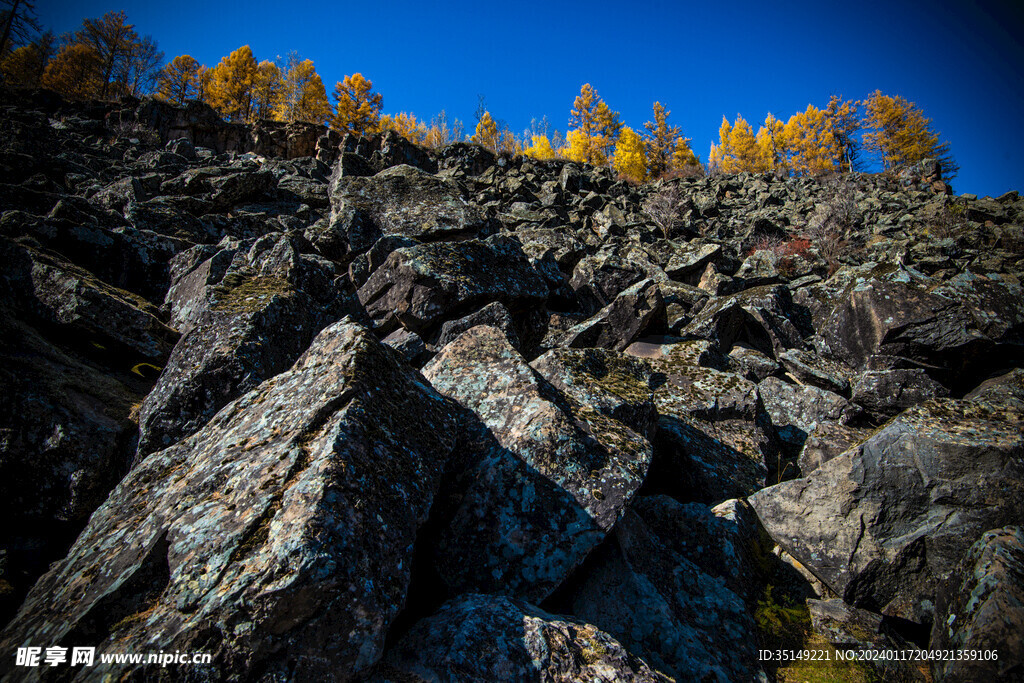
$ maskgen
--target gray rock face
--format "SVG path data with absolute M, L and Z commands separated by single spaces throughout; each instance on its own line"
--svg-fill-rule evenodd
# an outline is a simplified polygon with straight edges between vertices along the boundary
M 453 588 L 501 593 L 533 600 L 543 599 L 576 567 L 619 518 L 642 483 L 651 459 L 651 444 L 625 424 L 559 391 L 537 375 L 497 329 L 481 325 L 468 331 L 439 352 L 422 371 L 437 390 L 469 409 L 486 430 L 463 476 L 465 493 L 439 543 L 438 561 L 442 578 Z M 544 361 L 539 367 L 553 373 L 554 362 Z M 642 382 L 632 381 L 631 390 L 642 391 Z M 615 393 L 593 387 L 611 400 Z
M 614 638 L 592 625 L 576 620 L 551 615 L 529 604 L 503 597 L 469 594 L 445 604 L 437 614 L 421 622 L 392 649 L 371 681 L 378 683 L 394 681 L 413 682 L 466 680 L 517 681 L 539 680 L 554 683 L 589 681 L 597 683 L 667 683 L 671 680 L 634 655 Z
M 857 447 L 821 465 L 807 477 L 773 486 L 753 494 L 750 501 L 768 532 L 786 550 L 851 605 L 920 622 L 929 618 L 939 584 L 949 576 L 969 546 L 986 529 L 1020 519 L 1024 509 L 1024 439 L 1020 411 L 985 403 L 941 399 L 926 402 L 901 414 Z
M 660 319 L 664 317 L 664 302 L 657 286 L 650 280 L 644 280 L 625 289 L 610 303 L 591 318 L 575 326 L 566 332 L 563 342 L 566 346 L 574 348 L 603 347 L 622 351 Z
M 572 599 L 573 612 L 583 619 L 610 633 L 656 668 L 678 680 L 715 681 L 766 680 L 758 665 L 753 622 L 743 602 L 721 579 L 708 575 L 686 557 L 685 540 L 664 527 L 653 526 L 665 520 L 641 510 L 629 511 L 589 564 Z M 673 505 L 674 501 L 663 499 L 658 506 Z
M 948 591 L 941 594 L 932 631 L 931 647 L 961 650 L 996 651 L 999 657 L 984 656 L 975 661 L 953 660 L 933 663 L 932 669 L 937 681 L 1011 681 L 1017 679 L 1024 663 L 1024 644 L 1019 636 L 1024 626 L 1024 532 L 1019 525 L 986 531 L 970 549 L 951 578 Z
M 348 246 L 344 251 L 357 252 L 365 251 L 381 236 L 401 236 L 427 240 L 463 238 L 469 236 L 487 236 L 488 222 L 486 211 L 469 204 L 455 181 L 438 177 L 408 165 L 398 165 L 370 177 L 335 174 L 330 188 L 331 206 L 331 231 L 338 234 L 338 240 Z
M 831 424 L 847 425 L 859 414 L 860 409 L 839 395 L 813 386 L 791 384 L 770 376 L 758 385 L 758 390 L 780 439 L 787 443 L 798 447 L 802 446 L 808 435 L 819 425 L 827 426 Z
M 720 297 L 706 305 L 688 326 L 683 330 L 683 334 L 704 339 L 715 340 L 723 351 L 727 351 L 738 342 L 743 342 L 749 346 L 773 357 L 788 348 L 799 348 L 803 347 L 802 336 L 793 320 L 795 316 L 790 309 L 792 303 L 788 290 L 784 287 L 767 285 L 750 289 L 735 295 Z
M 548 295 L 548 288 L 541 276 L 530 266 L 517 241 L 507 238 L 495 238 L 490 240 L 426 244 L 395 250 L 358 290 L 359 298 L 376 325 L 384 331 L 390 331 L 400 324 L 410 330 L 418 332 L 461 310 L 499 300 L 512 310 L 540 302 Z
M 321 329 L 354 309 L 352 298 L 334 282 L 331 265 L 298 253 L 289 237 L 269 236 L 256 242 L 246 253 L 224 250 L 198 266 L 173 293 L 183 294 L 188 280 L 194 283 L 191 299 L 184 301 L 184 295 L 173 309 L 190 327 L 174 349 L 153 391 L 147 396 L 140 413 L 139 459 L 199 430 L 222 406 L 258 385 L 262 381 L 290 367 Z M 217 263 L 232 260 L 227 269 Z
M 94 515 L 66 559 L 51 567 L 3 634 L 4 647 L 37 642 L 69 642 L 97 646 L 99 652 L 145 651 L 155 646 L 212 652 L 216 662 L 202 674 L 211 678 L 293 675 L 303 678 L 350 679 L 377 661 L 389 625 L 402 606 L 409 579 L 412 543 L 427 514 L 454 439 L 454 422 L 445 401 L 360 326 L 341 322 L 324 330 L 294 367 L 227 406 L 199 434 L 147 459 L 132 471 Z M 122 675 L 128 670 L 122 666 L 105 671 Z M 90 677 L 103 673 L 99 667 L 87 671 Z M 306 409 L 292 410 L 297 401 Z

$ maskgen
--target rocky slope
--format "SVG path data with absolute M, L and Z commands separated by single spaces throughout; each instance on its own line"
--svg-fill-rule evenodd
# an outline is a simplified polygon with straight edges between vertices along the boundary
M 996 661 L 878 664 L 883 675 L 915 680 L 1015 680 L 1024 670 L 1019 637 L 1024 621 L 1024 303 L 1024 199 L 953 197 L 933 164 L 896 174 L 796 179 L 752 176 L 677 179 L 639 188 L 577 163 L 499 157 L 468 143 L 425 151 L 396 136 L 342 137 L 307 124 L 230 125 L 196 103 L 181 111 L 155 102 L 67 103 L 41 92 L 0 95 L 0 387 L 0 614 L 4 654 L 24 645 L 94 646 L 101 652 L 206 651 L 214 664 L 176 669 L 174 676 L 194 680 L 772 680 L 787 670 L 757 656 L 762 647 L 998 649 Z M 155 676 L 147 667 L 27 669 L 3 655 L 3 677 Z

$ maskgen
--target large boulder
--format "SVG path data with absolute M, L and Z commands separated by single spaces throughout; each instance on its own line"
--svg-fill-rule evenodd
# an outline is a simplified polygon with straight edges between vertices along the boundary
M 485 236 L 492 230 L 486 210 L 467 202 L 463 192 L 454 180 L 435 176 L 408 165 L 397 165 L 370 177 L 334 174 L 331 181 L 330 192 L 332 210 L 329 229 L 338 245 L 338 251 L 359 253 L 366 250 L 381 236 L 405 236 L 427 241 L 442 239 L 463 239 L 467 237 Z
M 576 580 L 571 602 L 573 613 L 609 633 L 656 668 L 677 680 L 707 681 L 766 680 L 758 662 L 754 624 L 742 599 L 728 587 L 724 580 L 708 574 L 687 557 L 695 548 L 686 544 L 689 534 L 667 521 L 668 508 L 681 515 L 680 504 L 663 497 L 636 511 L 628 511 L 607 541 L 594 555 Z
M 324 330 L 291 370 L 268 381 L 223 409 L 200 433 L 146 460 L 129 474 L 96 513 L 67 556 L 42 577 L 1 637 L 4 649 L 44 642 L 95 646 L 99 653 L 196 650 L 213 654 L 213 664 L 195 671 L 207 679 L 296 677 L 307 680 L 352 680 L 378 660 L 390 625 L 403 605 L 410 578 L 413 542 L 428 513 L 454 439 L 454 423 L 446 402 L 362 327 L 343 321 Z M 121 664 L 89 668 L 88 677 L 145 675 L 141 667 Z M 34 669 L 12 670 L 13 659 L 4 659 L 5 677 L 32 678 Z
M 529 263 L 516 240 L 504 237 L 495 237 L 487 240 L 430 243 L 395 250 L 358 290 L 358 297 L 377 326 L 387 333 L 400 325 L 419 334 L 456 313 L 499 300 L 512 312 L 540 303 L 549 295 L 545 281 Z
M 541 371 L 558 377 L 571 393 L 560 392 L 532 369 L 497 329 L 481 325 L 468 331 L 440 351 L 422 372 L 437 390 L 469 409 L 480 428 L 473 437 L 473 446 L 459 477 L 463 487 L 435 551 L 441 577 L 452 590 L 476 590 L 510 595 L 536 601 L 544 599 L 574 569 L 616 523 L 644 480 L 651 457 L 651 446 L 645 438 L 610 414 L 629 419 L 643 413 L 635 396 L 647 390 L 644 375 L 624 377 L 630 398 L 600 385 L 600 368 L 567 368 L 555 356 L 537 364 Z M 601 394 L 607 401 L 604 409 L 578 402 L 581 391 Z M 636 410 L 617 410 L 615 405 L 637 405 Z
M 261 239 L 244 252 L 226 248 L 198 266 L 171 292 L 180 295 L 173 310 L 188 329 L 174 349 L 152 392 L 147 396 L 140 413 L 139 459 L 199 430 L 221 407 L 274 375 L 289 368 L 320 330 L 354 309 L 353 299 L 334 279 L 332 264 L 298 253 L 291 239 L 278 235 Z M 217 262 L 232 262 L 226 269 Z
M 708 302 L 687 326 L 682 331 L 682 335 L 716 341 L 721 349 L 728 352 L 738 341 L 774 357 L 788 348 L 803 348 L 801 321 L 794 308 L 789 289 L 781 285 L 766 285 L 749 289 L 734 295 L 718 297 Z
M 849 604 L 920 623 L 930 622 L 938 588 L 950 575 L 974 539 L 986 530 L 1019 520 L 1024 512 L 1024 415 L 1019 410 L 982 402 L 936 399 L 905 411 L 856 447 L 822 465 L 806 477 L 769 487 L 751 496 L 750 501 L 768 532 L 780 545 Z
M 669 683 L 670 679 L 652 668 L 608 634 L 594 626 L 571 618 L 554 616 L 530 604 L 500 596 L 469 594 L 447 603 L 434 615 L 420 622 L 391 649 L 371 680 L 375 683 L 425 683 L 431 681 L 544 681 L 548 683 L 573 683 L 579 681 L 598 683 Z
M 932 669 L 937 681 L 961 682 L 978 681 L 1017 681 L 1024 666 L 1024 641 L 1019 637 L 1024 630 L 1024 532 L 1018 524 L 988 531 L 972 546 L 951 578 L 948 588 L 940 597 L 933 626 L 930 648 L 942 650 L 978 652 L 968 658 L 951 658 L 933 662 Z

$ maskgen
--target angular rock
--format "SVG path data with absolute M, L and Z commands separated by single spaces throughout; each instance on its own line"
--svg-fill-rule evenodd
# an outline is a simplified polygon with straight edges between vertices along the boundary
M 431 243 L 395 250 L 358 290 L 358 297 L 377 326 L 387 333 L 399 325 L 420 333 L 452 314 L 499 300 L 511 311 L 542 302 L 548 294 L 548 288 L 541 276 L 531 267 L 517 242 L 511 238 L 496 237 L 483 241 L 473 240 L 456 243 Z
M 425 377 L 440 391 L 472 411 L 481 429 L 472 436 L 474 453 L 459 476 L 464 491 L 434 553 L 441 577 L 452 590 L 480 590 L 540 601 L 562 582 L 617 521 L 643 481 L 652 455 L 649 442 L 624 424 L 560 392 L 538 376 L 496 328 L 481 326 L 471 329 L 444 348 L 423 369 Z
M 749 497 L 766 530 L 787 551 L 851 605 L 921 623 L 930 620 L 938 586 L 947 579 L 968 548 L 984 530 L 1021 519 L 1024 512 L 1024 414 L 1011 408 L 978 402 L 935 399 L 905 411 L 857 447 L 823 464 L 804 478 L 769 487 Z
M 802 383 L 812 385 L 830 392 L 846 396 L 850 390 L 850 382 L 847 376 L 847 372 L 840 364 L 829 361 L 813 353 L 797 349 L 789 349 L 779 354 L 779 360 L 783 367 Z
M 738 342 L 742 342 L 772 357 L 789 348 L 800 348 L 804 346 L 801 333 L 794 321 L 796 318 L 788 288 L 778 285 L 751 288 L 741 293 L 709 301 L 681 334 L 716 341 L 725 352 Z
M 590 682 L 597 683 L 669 683 L 669 679 L 630 652 L 611 636 L 595 627 L 575 619 L 555 616 L 524 602 L 498 596 L 469 594 L 447 603 L 434 615 L 418 624 L 392 648 L 370 682 L 375 683 L 471 680 L 488 681 L 517 681 L 540 680 L 552 683 Z
M 610 303 L 589 319 L 567 330 L 562 341 L 562 345 L 573 348 L 600 347 L 623 351 L 636 339 L 652 327 L 664 327 L 664 303 L 659 290 L 654 281 L 648 279 L 640 281 L 624 290 Z
M 362 252 L 383 236 L 402 236 L 427 241 L 441 239 L 464 239 L 468 237 L 485 237 L 491 232 L 486 211 L 467 202 L 461 189 L 453 180 L 434 176 L 411 166 L 399 165 L 385 170 L 371 177 L 333 175 L 330 192 L 332 210 L 329 230 L 335 233 L 339 251 Z
M 676 680 L 716 681 L 757 680 L 765 678 L 758 665 L 754 624 L 741 598 L 728 588 L 723 580 L 707 574 L 687 558 L 685 542 L 670 529 L 665 528 L 663 520 L 647 518 L 644 514 L 630 510 L 586 566 L 572 597 L 573 613 L 609 633 L 656 668 Z M 667 500 L 662 503 L 679 507 L 677 502 Z
M 774 377 L 770 377 L 758 384 L 758 391 L 770 416 L 776 431 L 782 441 L 798 448 L 803 445 L 809 433 L 819 425 L 827 426 L 832 424 L 849 425 L 860 414 L 860 409 L 839 395 L 814 386 L 791 384 Z
M 932 398 L 941 398 L 949 395 L 948 389 L 934 380 L 922 369 L 897 369 L 884 371 L 867 371 L 858 376 L 853 386 L 851 402 L 862 407 L 878 419 L 883 420 L 893 416 L 906 409 Z
M 947 591 L 940 594 L 929 648 L 974 651 L 981 653 L 976 660 L 955 659 L 933 662 L 932 669 L 937 681 L 961 682 L 976 681 L 1018 681 L 1020 671 L 1024 669 L 1024 643 L 1019 636 L 1024 628 L 1024 531 L 1017 525 L 986 531 L 970 549 L 950 581 Z
M 466 331 L 479 325 L 487 325 L 499 329 L 516 349 L 520 349 L 520 342 L 511 316 L 505 306 L 498 302 L 492 302 L 477 311 L 457 320 L 448 321 L 442 325 L 436 344 L 437 347 L 445 346 Z
M 1010 372 L 983 382 L 965 396 L 965 400 L 974 400 L 999 404 L 1017 408 L 1024 411 L 1024 369 L 1016 368 Z
M 330 266 L 297 253 L 288 237 L 266 237 L 241 254 L 228 248 L 198 266 L 174 292 L 184 295 L 188 281 L 196 284 L 192 291 L 194 307 L 187 315 L 179 305 L 174 313 L 188 323 L 188 330 L 174 349 L 153 391 L 145 398 L 140 414 L 140 436 L 137 460 L 197 431 L 224 405 L 274 375 L 289 368 L 321 329 L 354 309 L 351 297 L 333 281 Z
M 429 509 L 454 438 L 454 423 L 445 401 L 360 326 L 342 322 L 324 330 L 294 367 L 224 408 L 199 434 L 151 457 L 132 471 L 94 515 L 70 552 L 41 579 L 1 638 L 5 649 L 32 642 L 72 642 L 104 652 L 196 650 L 212 653 L 213 664 L 194 671 L 210 679 L 275 677 L 350 680 L 368 670 L 380 656 L 388 627 L 402 607 L 409 581 L 413 540 Z M 143 666 L 97 665 L 88 675 L 143 675 Z
M 821 465 L 843 453 L 868 437 L 871 433 L 870 429 L 855 428 L 833 422 L 823 422 L 814 425 L 807 434 L 802 446 L 797 460 L 800 476 L 806 476 Z

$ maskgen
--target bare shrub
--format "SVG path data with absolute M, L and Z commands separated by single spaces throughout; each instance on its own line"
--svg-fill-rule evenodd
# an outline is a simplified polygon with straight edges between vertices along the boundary
M 679 186 L 673 183 L 664 183 L 658 191 L 648 196 L 643 205 L 643 210 L 645 214 L 661 231 L 665 239 L 669 239 L 672 231 L 681 224 L 685 212 L 688 207 L 685 201 L 683 192 Z
M 937 212 L 933 221 L 928 230 L 929 234 L 939 238 L 955 237 L 965 229 L 967 222 L 967 208 L 965 202 L 955 199 L 948 202 Z
M 161 141 L 157 132 L 153 129 L 140 122 L 131 120 L 122 120 L 110 126 L 111 133 L 114 142 L 126 141 L 135 144 L 153 147 L 159 146 Z
M 817 248 L 819 254 L 829 265 L 833 272 L 838 266 L 838 260 L 852 229 L 859 219 L 855 196 L 855 188 L 850 182 L 834 176 L 825 183 L 824 198 L 816 207 L 808 222 L 806 235 Z

